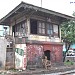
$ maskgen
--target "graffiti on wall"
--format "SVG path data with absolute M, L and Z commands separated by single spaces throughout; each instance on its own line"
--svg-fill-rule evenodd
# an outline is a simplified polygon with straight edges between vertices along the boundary
M 17 47 L 15 52 L 22 56 L 24 55 L 24 50 L 19 48 L 18 49 Z
M 24 54 L 24 50 L 19 48 L 16 48 L 15 54 L 16 52 L 15 60 L 17 68 L 19 66 L 20 66 L 21 61 L 22 63 L 21 59 L 20 59 L 23 55 Z M 17 56 L 21 57 L 19 58 Z
M 15 65 L 16 69 L 26 69 L 26 45 L 24 44 L 16 44 L 15 55 Z

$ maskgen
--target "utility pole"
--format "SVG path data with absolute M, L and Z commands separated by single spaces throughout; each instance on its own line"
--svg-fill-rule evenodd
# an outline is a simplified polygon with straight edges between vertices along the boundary
M 42 6 L 42 0 L 41 1 L 41 8 Z

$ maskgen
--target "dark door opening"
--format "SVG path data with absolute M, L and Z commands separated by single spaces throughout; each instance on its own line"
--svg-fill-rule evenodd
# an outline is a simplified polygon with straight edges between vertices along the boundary
M 47 56 L 47 59 L 50 60 L 50 52 L 51 51 L 48 50 L 44 51 L 45 56 Z
M 12 35 L 14 33 L 13 37 L 14 35 L 15 37 L 15 24 L 12 28 L 12 33 L 13 31 Z

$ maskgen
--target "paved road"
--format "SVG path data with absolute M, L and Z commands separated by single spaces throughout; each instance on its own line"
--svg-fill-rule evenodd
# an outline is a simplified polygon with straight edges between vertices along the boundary
M 50 70 L 42 69 L 28 70 L 20 72 L 18 71 L 19 72 L 14 72 L 14 73 L 11 71 L 6 71 L 6 74 L 1 74 L 0 72 L 0 75 L 75 75 L 74 72 L 75 74 L 75 65 L 73 66 L 67 66 L 69 67 L 64 66 L 56 67 L 52 67 Z M 7 74 L 7 72 L 8 72 L 8 73 Z
M 75 73 L 71 74 L 62 74 L 65 75 L 75 75 Z M 52 75 L 50 74 L 42 74 L 45 75 Z M 59 75 L 57 74 L 55 74 L 55 75 Z M 53 74 L 53 75 L 54 75 L 54 74 Z
M 67 74 L 61 74 L 55 73 L 57 74 L 34 74 L 37 75 L 75 75 L 75 73 Z

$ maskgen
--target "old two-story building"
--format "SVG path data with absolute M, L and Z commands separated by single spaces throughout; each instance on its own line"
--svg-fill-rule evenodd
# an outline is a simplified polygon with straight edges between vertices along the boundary
M 6 52 L 11 52 L 11 50 L 14 54 L 15 52 L 14 59 L 8 54 L 7 55 L 8 59 L 10 56 L 10 59 L 7 60 L 12 63 L 10 60 L 11 59 L 15 62 L 13 62 L 15 68 L 17 69 L 21 68 L 19 69 L 25 69 L 30 66 L 31 67 L 36 64 L 36 66 L 41 67 L 42 63 L 42 57 L 43 55 L 47 56 L 48 60 L 49 60 L 53 63 L 58 62 L 58 63 L 62 62 L 63 58 L 63 53 L 62 55 L 63 48 L 63 44 L 61 40 L 61 29 L 60 27 L 62 22 L 66 21 L 67 20 L 73 19 L 73 17 L 63 14 L 50 10 L 40 7 L 39 7 L 29 4 L 22 2 L 21 3 L 5 16 L 0 20 L 0 24 L 3 25 L 8 25 L 9 27 L 9 34 L 13 37 L 14 41 L 14 48 L 12 50 L 10 49 Z

